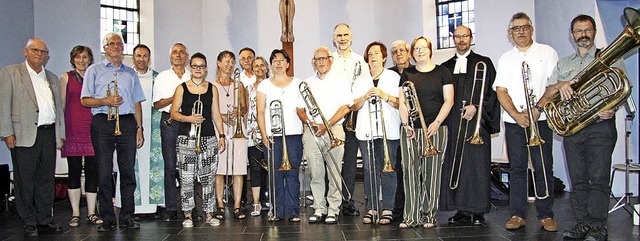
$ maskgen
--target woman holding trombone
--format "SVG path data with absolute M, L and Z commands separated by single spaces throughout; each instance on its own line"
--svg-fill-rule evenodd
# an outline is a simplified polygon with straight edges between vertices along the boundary
M 385 225 L 393 222 L 393 212 L 397 180 L 396 173 L 393 169 L 396 161 L 396 151 L 399 145 L 400 116 L 397 109 L 399 101 L 398 94 L 398 88 L 400 81 L 400 76 L 395 72 L 384 68 L 387 55 L 387 49 L 385 45 L 379 42 L 372 42 L 366 48 L 364 58 L 369 65 L 371 77 L 357 79 L 353 87 L 354 104 L 352 110 L 358 110 L 358 116 L 355 130 L 363 160 L 364 170 L 364 186 L 367 203 L 367 212 L 362 219 L 364 224 L 377 223 Z M 382 186 L 382 207 L 379 202 L 380 196 L 379 188 Z
M 300 183 L 298 177 L 299 168 L 302 158 L 302 136 L 303 130 L 302 123 L 297 115 L 296 108 L 304 106 L 298 88 L 302 80 L 286 75 L 290 64 L 290 57 L 283 49 L 274 49 L 269 57 L 273 75 L 259 84 L 256 102 L 258 123 L 263 143 L 267 149 L 265 157 L 268 161 L 269 169 L 269 186 L 271 202 L 269 221 L 277 221 L 285 217 L 291 222 L 300 222 L 299 197 Z
M 432 44 L 426 37 L 421 36 L 414 39 L 411 44 L 411 55 L 417 65 L 405 70 L 406 79 L 402 84 L 400 96 L 399 110 L 402 123 L 400 143 L 401 148 L 405 197 L 403 220 L 399 227 L 406 228 L 421 225 L 425 228 L 432 228 L 436 226 L 436 219 L 440 190 L 441 168 L 447 141 L 447 132 L 446 119 L 453 105 L 454 91 L 451 75 L 446 68 L 435 64 L 432 60 Z
M 177 143 L 177 164 L 181 181 L 181 196 L 182 208 L 186 219 L 182 222 L 183 227 L 193 227 L 192 211 L 195 206 L 194 198 L 195 194 L 195 181 L 199 180 L 203 188 L 203 209 L 206 213 L 206 222 L 212 226 L 219 226 L 221 221 L 213 216 L 216 205 L 215 192 L 214 188 L 219 152 L 223 152 L 225 148 L 225 138 L 221 115 L 218 106 L 218 93 L 211 83 L 205 80 L 208 71 L 206 57 L 200 53 L 196 53 L 191 58 L 190 63 L 192 78 L 188 81 L 183 83 L 176 88 L 171 109 L 171 118 L 180 122 Z

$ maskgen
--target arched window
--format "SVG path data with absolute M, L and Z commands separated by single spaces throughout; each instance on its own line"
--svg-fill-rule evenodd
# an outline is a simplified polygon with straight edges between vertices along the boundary
M 139 12 L 140 14 L 139 0 L 100 0 L 101 6 L 100 10 L 101 18 L 100 20 L 101 36 L 103 36 L 108 32 L 117 32 L 122 35 L 124 44 L 124 54 L 132 55 L 134 46 L 140 43 L 140 23 Z
M 464 25 L 470 28 L 475 35 L 474 4 L 475 0 L 436 0 L 437 24 L 438 27 L 437 32 L 438 37 L 437 44 L 438 49 L 454 48 L 455 46 L 453 38 L 453 33 L 456 27 L 460 25 Z

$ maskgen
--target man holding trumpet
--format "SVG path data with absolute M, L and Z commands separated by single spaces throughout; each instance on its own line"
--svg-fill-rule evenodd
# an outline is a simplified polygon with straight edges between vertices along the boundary
M 297 112 L 300 119 L 306 124 L 303 135 L 303 148 L 308 161 L 311 172 L 311 181 L 310 185 L 312 189 L 314 214 L 309 217 L 309 223 L 317 223 L 322 221 L 323 217 L 327 217 L 325 221 L 328 224 L 335 224 L 340 213 L 340 207 L 343 199 L 342 195 L 342 178 L 341 174 L 342 166 L 341 162 L 344 154 L 344 144 L 345 134 L 342 125 L 345 115 L 349 112 L 349 108 L 353 103 L 349 84 L 330 72 L 332 64 L 332 58 L 329 48 L 323 46 L 318 48 L 313 52 L 312 65 L 316 71 L 315 75 L 308 78 L 301 84 L 300 91 L 305 91 L 302 95 L 308 108 L 298 107 Z M 325 200 L 325 176 L 329 182 Z M 315 100 L 315 106 L 309 106 L 310 97 Z M 319 113 L 313 114 L 313 109 L 317 109 Z M 309 109 L 310 115 L 306 114 Z M 304 93 L 311 93 L 310 96 Z M 332 146 L 333 142 L 337 146 Z M 348 200 L 348 196 L 343 200 Z
M 87 68 L 81 94 L 81 104 L 86 107 L 90 107 L 93 115 L 91 126 L 91 133 L 93 145 L 98 166 L 99 183 L 98 199 L 100 206 L 100 212 L 104 221 L 102 225 L 97 228 L 99 232 L 110 231 L 117 221 L 113 208 L 112 200 L 114 188 L 112 173 L 113 167 L 113 151 L 117 150 L 117 161 L 121 184 L 122 202 L 122 207 L 119 215 L 121 223 L 130 229 L 139 229 L 139 224 L 133 219 L 134 209 L 134 193 L 136 186 L 136 182 L 134 170 L 136 154 L 136 149 L 142 147 L 144 140 L 142 124 L 142 110 L 141 103 L 145 98 L 138 76 L 134 69 L 123 64 L 123 51 L 124 45 L 122 37 L 118 33 L 110 32 L 105 35 L 102 42 L 106 59 Z
M 536 105 L 537 101 L 542 95 L 558 59 L 556 51 L 550 46 L 534 42 L 532 38 L 534 28 L 530 19 L 525 13 L 519 12 L 512 16 L 508 31 L 515 46 L 500 57 L 495 82 L 493 86 L 499 101 L 504 110 L 503 119 L 505 123 L 505 137 L 510 168 L 509 183 L 510 192 L 509 197 L 509 205 L 512 216 L 505 226 L 507 230 L 516 230 L 526 225 L 527 201 L 527 169 L 531 165 L 533 174 L 534 191 L 536 195 L 535 205 L 538 214 L 537 218 L 543 228 L 547 231 L 554 232 L 558 230 L 558 225 L 553 219 L 553 181 L 552 132 L 548 126 L 542 108 Z
M 476 225 L 484 225 L 484 213 L 488 213 L 490 209 L 491 163 L 491 144 L 490 135 L 500 131 L 500 106 L 495 93 L 491 87 L 495 78 L 495 68 L 490 58 L 476 54 L 470 49 L 473 41 L 473 34 L 468 27 L 461 25 L 455 29 L 453 37 L 456 48 L 455 56 L 442 64 L 451 71 L 454 82 L 455 97 L 453 110 L 449 117 L 449 124 L 450 128 L 448 148 L 443 166 L 442 180 L 448 187 L 441 188 L 441 210 L 457 210 L 456 214 L 447 220 L 449 224 Z

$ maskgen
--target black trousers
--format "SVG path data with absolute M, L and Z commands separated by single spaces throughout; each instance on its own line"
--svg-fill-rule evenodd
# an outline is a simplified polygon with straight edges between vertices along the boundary
M 25 225 L 47 224 L 53 221 L 53 211 L 55 174 L 56 152 L 56 139 L 54 124 L 42 127 L 38 127 L 34 145 L 30 147 L 16 147 L 11 150 L 12 161 L 14 170 L 14 180 L 17 212 Z
M 98 166 L 98 199 L 100 207 L 100 213 L 104 221 L 114 222 L 116 218 L 114 213 L 112 199 L 114 190 L 113 173 L 113 159 L 114 149 L 117 153 L 118 174 L 120 177 L 121 208 L 120 215 L 120 220 L 132 217 L 134 213 L 134 193 L 136 186 L 135 172 L 134 172 L 136 153 L 136 143 L 137 125 L 133 115 L 121 115 L 119 121 L 122 134 L 118 136 L 113 135 L 115 128 L 115 121 L 107 121 L 107 114 L 98 114 L 93 117 L 91 125 L 91 131 L 92 141 Z

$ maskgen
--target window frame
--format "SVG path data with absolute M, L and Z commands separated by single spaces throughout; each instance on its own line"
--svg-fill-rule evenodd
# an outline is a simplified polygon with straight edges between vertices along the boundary
M 100 28 L 101 36 L 104 36 L 108 32 L 116 32 L 122 35 L 124 45 L 123 52 L 126 55 L 133 55 L 133 48 L 140 43 L 141 34 L 140 21 L 140 0 L 100 0 Z M 125 26 L 119 31 L 115 28 L 107 29 L 111 26 L 106 23 L 109 21 L 124 21 Z M 114 17 L 116 11 L 120 13 L 118 17 Z M 103 48 L 100 53 L 104 53 Z M 105 26 L 105 24 L 109 25 Z

